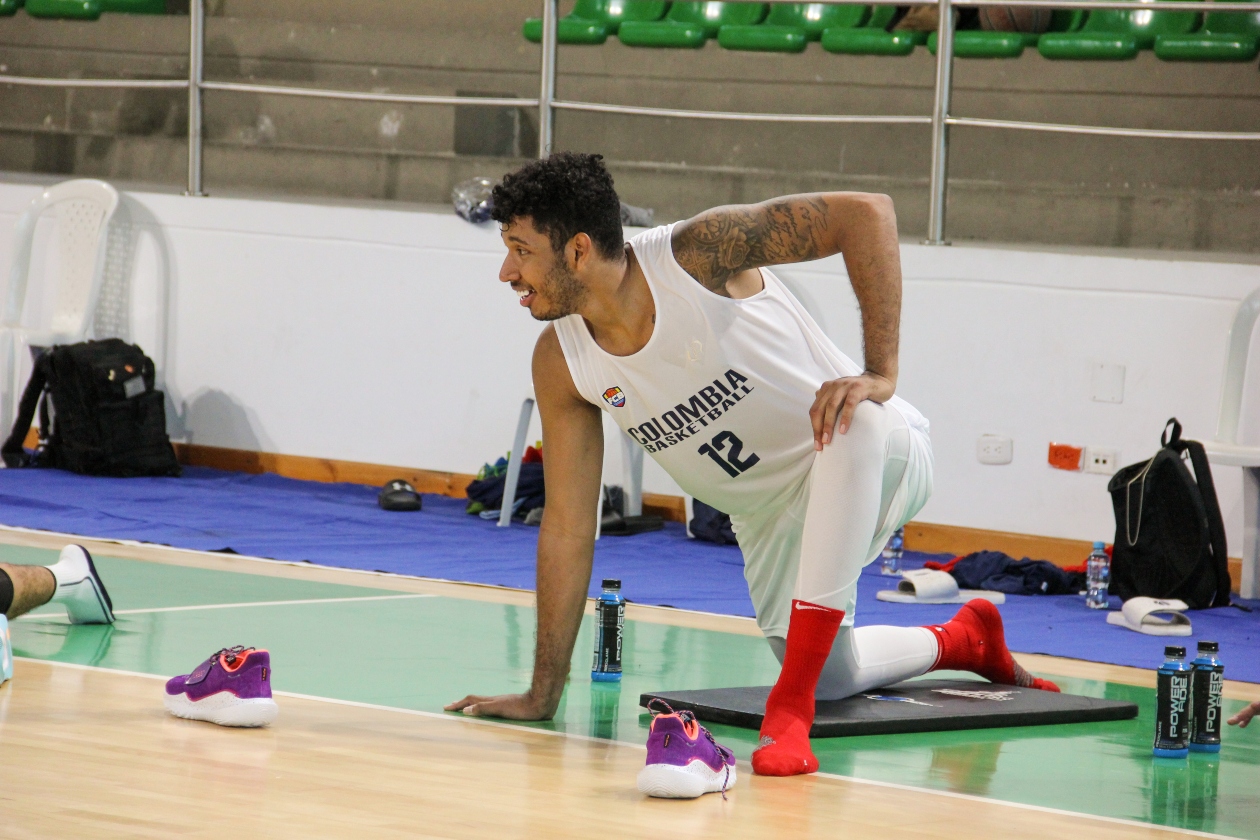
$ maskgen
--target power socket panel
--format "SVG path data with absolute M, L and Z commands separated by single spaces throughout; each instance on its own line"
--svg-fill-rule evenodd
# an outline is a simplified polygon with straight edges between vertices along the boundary
M 977 440 L 977 458 L 980 463 L 990 465 L 1005 465 L 1011 463 L 1013 458 L 1013 442 L 1011 438 L 992 434 L 983 434 Z
M 1118 450 L 1112 448 L 1093 446 L 1086 446 L 1082 463 L 1084 472 L 1108 475 L 1114 475 L 1118 468 Z

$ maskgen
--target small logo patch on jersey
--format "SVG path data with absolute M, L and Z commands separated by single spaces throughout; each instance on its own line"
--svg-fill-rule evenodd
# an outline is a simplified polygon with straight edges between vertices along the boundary
M 622 390 L 618 387 L 614 386 L 606 390 L 603 394 L 603 398 L 610 406 L 619 408 L 625 405 L 626 399 Z

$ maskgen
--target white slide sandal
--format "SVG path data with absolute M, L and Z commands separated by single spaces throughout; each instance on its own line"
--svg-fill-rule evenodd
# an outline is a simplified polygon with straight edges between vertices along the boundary
M 1125 601 L 1120 611 L 1112 611 L 1107 614 L 1107 623 L 1152 636 L 1190 636 L 1192 632 L 1191 620 L 1182 613 L 1189 608 L 1184 601 L 1158 599 L 1142 596 Z
M 960 590 L 954 577 L 947 572 L 930 569 L 919 569 L 902 572 L 902 578 L 896 590 L 885 590 L 877 593 L 877 600 L 895 603 L 920 604 L 962 604 L 974 599 L 984 599 L 996 604 L 1005 604 L 1005 593 L 982 590 Z

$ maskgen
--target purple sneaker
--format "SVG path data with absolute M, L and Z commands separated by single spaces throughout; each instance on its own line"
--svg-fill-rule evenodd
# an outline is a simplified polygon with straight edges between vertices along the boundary
M 647 763 L 638 775 L 638 790 L 652 797 L 692 799 L 709 792 L 725 792 L 736 784 L 736 761 L 732 752 L 715 741 L 707 729 L 699 724 L 691 711 L 674 712 L 664 701 L 653 699 L 648 706 L 653 715 L 647 746 Z M 667 712 L 652 708 L 653 703 L 659 703 Z
M 259 727 L 272 723 L 278 715 L 278 706 L 272 698 L 270 661 L 268 651 L 239 646 L 219 651 L 196 668 L 191 674 L 174 677 L 166 683 L 164 700 L 167 710 L 178 717 L 206 721 L 225 726 L 242 727 Z

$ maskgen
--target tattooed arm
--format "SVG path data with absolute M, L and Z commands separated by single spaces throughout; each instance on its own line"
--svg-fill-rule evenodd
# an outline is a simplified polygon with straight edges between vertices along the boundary
M 882 403 L 892 396 L 897 382 L 901 277 L 896 220 L 892 202 L 887 196 L 861 193 L 817 193 L 776 198 L 760 204 L 717 207 L 673 227 L 672 249 L 680 265 L 702 285 L 719 294 L 743 298 L 761 288 L 758 267 L 812 260 L 841 253 L 861 309 L 866 372 L 862 375 L 822 384 L 811 412 L 816 450 L 828 443 L 838 420 L 840 434 L 846 432 L 858 403 L 867 398 Z

